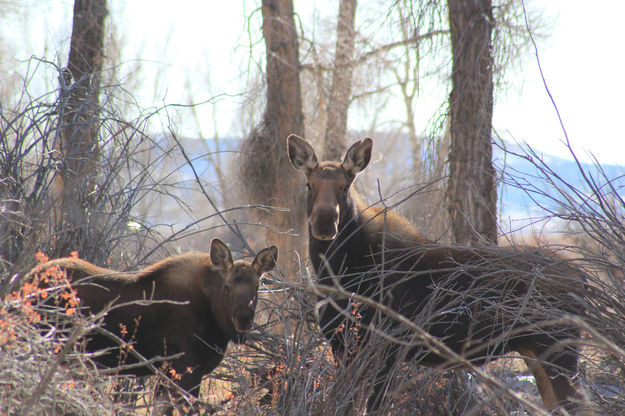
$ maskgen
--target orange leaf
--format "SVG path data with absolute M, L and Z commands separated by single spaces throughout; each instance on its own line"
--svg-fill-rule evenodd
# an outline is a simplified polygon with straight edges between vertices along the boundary
M 35 256 L 36 260 L 40 262 L 40 263 L 44 263 L 48 261 L 50 259 L 45 254 L 40 251 L 35 252 Z

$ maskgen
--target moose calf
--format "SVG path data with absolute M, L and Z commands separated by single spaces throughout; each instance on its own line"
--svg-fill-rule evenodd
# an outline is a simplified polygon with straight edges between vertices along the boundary
M 133 343 L 133 349 L 147 359 L 183 354 L 169 362 L 168 371 L 173 369 L 177 375 L 175 382 L 182 388 L 197 396 L 202 376 L 211 372 L 222 360 L 229 341 L 241 342 L 241 336 L 251 330 L 255 311 L 260 275 L 275 268 L 278 250 L 275 246 L 261 250 L 251 263 L 244 261 L 234 261 L 227 245 L 215 237 L 210 243 L 210 254 L 195 252 L 170 257 L 136 273 L 124 273 L 102 268 L 77 258 L 64 258 L 50 261 L 38 266 L 30 272 L 31 276 L 51 268 L 58 268 L 65 271 L 80 300 L 80 305 L 86 312 L 97 313 L 114 304 L 104 317 L 103 328 L 111 334 L 91 332 L 85 345 L 88 352 L 101 352 L 97 359 L 99 364 L 109 368 L 136 363 L 136 359 L 130 353 L 125 362 L 120 363 L 119 343 L 112 340 L 111 333 L 120 337 L 120 329 L 125 326 L 127 333 L 126 340 Z M 133 366 L 121 372 L 142 376 L 152 374 L 148 366 Z M 172 408 L 164 407 L 154 413 L 171 412 Z

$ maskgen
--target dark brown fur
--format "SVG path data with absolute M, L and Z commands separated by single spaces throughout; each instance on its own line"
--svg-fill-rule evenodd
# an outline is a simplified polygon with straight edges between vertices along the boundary
M 211 242 L 211 253 L 193 252 L 170 257 L 136 273 L 124 273 L 99 267 L 80 259 L 68 258 L 53 260 L 36 267 L 31 274 L 55 267 L 65 270 L 73 288 L 77 290 L 80 303 L 85 313 L 98 313 L 108 306 L 141 300 L 188 302 L 184 304 L 149 302 L 112 308 L 104 318 L 104 329 L 133 344 L 135 350 L 147 359 L 183 353 L 182 357 L 172 360 L 168 369 L 174 369 L 181 378 L 176 381 L 182 388 L 196 395 L 203 375 L 210 373 L 221 362 L 229 341 L 239 342 L 241 335 L 250 330 L 256 305 L 259 277 L 274 267 L 278 252 L 275 246 L 260 251 L 253 262 L 233 261 L 229 249 L 217 238 Z M 99 365 L 110 368 L 137 362 L 130 354 L 125 362 L 120 363 L 118 344 L 105 335 L 95 332 L 88 336 L 87 351 L 94 352 L 109 348 L 114 349 L 98 358 Z M 140 376 L 151 374 L 149 367 L 141 366 L 124 372 Z M 128 335 L 124 336 L 120 333 L 120 324 L 127 328 Z
M 553 255 L 539 250 L 488 248 L 447 247 L 432 242 L 420 235 L 410 222 L 397 213 L 384 209 L 367 207 L 350 186 L 358 173 L 366 167 L 371 157 L 372 139 L 356 142 L 348 151 L 343 162 L 318 162 L 314 151 L 304 139 L 291 135 L 288 140 L 288 152 L 293 165 L 305 174 L 308 181 L 309 254 L 321 285 L 333 286 L 335 275 L 344 290 L 376 299 L 417 323 L 453 351 L 478 366 L 509 351 L 518 351 L 526 360 L 536 379 L 540 394 L 546 406 L 552 411 L 564 405 L 570 412 L 581 397 L 571 378 L 577 373 L 577 348 L 574 341 L 579 339 L 579 331 L 570 325 L 540 326 L 548 317 L 544 310 L 575 314 L 583 311 L 577 297 L 567 292 L 561 294 L 557 284 L 567 289 L 584 287 L 579 281 L 580 272 Z M 346 344 L 338 328 L 349 323 L 340 312 L 349 314 L 348 300 L 337 296 L 334 301 L 342 311 L 328 305 L 320 314 L 320 326 L 331 343 L 335 356 L 341 356 Z M 379 372 L 373 394 L 366 405 L 371 412 L 380 408 L 389 381 L 386 376 L 395 359 L 399 347 L 391 347 L 387 355 L 387 366 Z M 427 366 L 456 366 L 453 357 L 420 346 L 409 350 L 408 356 Z M 364 328 L 374 322 L 375 308 L 360 311 Z M 410 332 L 394 322 L 389 329 L 396 336 L 410 336 Z M 365 331 L 361 339 L 368 339 Z

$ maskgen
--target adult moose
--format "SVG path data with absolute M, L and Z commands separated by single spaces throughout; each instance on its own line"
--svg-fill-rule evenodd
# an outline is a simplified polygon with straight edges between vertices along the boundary
M 169 362 L 168 372 L 173 369 L 177 375 L 175 381 L 180 387 L 197 396 L 202 376 L 211 372 L 222 360 L 229 341 L 241 342 L 245 333 L 251 330 L 254 317 L 260 275 L 275 268 L 278 252 L 275 246 L 261 250 L 252 262 L 233 260 L 230 250 L 225 243 L 215 237 L 210 243 L 210 253 L 193 252 L 170 257 L 135 273 L 124 273 L 102 268 L 77 258 L 66 258 L 49 261 L 36 267 L 30 273 L 34 278 L 47 270 L 54 268 L 65 271 L 86 312 L 97 313 L 114 304 L 104 318 L 103 328 L 111 334 L 121 337 L 133 345 L 134 350 L 147 359 L 183 354 Z M 120 364 L 120 344 L 104 333 L 94 332 L 89 334 L 85 348 L 90 352 L 109 350 L 97 358 L 99 364 L 109 368 L 136 363 L 132 353 Z M 142 376 L 153 373 L 147 366 L 131 366 L 121 372 Z M 155 413 L 169 413 L 174 411 L 158 396 Z M 126 327 L 127 336 L 120 335 L 120 326 Z M 157 396 L 165 394 L 164 388 Z
M 320 285 L 334 286 L 337 281 L 344 293 L 353 293 L 375 299 L 419 325 L 446 345 L 448 352 L 421 341 L 400 352 L 426 366 L 458 367 L 455 354 L 477 366 L 510 351 L 519 351 L 535 377 L 542 400 L 549 410 L 564 409 L 573 413 L 583 397 L 571 378 L 576 374 L 578 353 L 575 340 L 579 339 L 579 331 L 574 327 L 560 323 L 549 325 L 545 314 L 537 313 L 544 308 L 577 314 L 583 309 L 575 294 L 560 293 L 549 284 L 552 278 L 567 287 L 578 288 L 580 272 L 554 255 L 535 250 L 446 247 L 423 238 L 408 220 L 391 210 L 366 206 L 352 186 L 355 177 L 370 161 L 373 141 L 369 137 L 352 145 L 342 161 L 318 161 L 313 148 L 301 137 L 290 135 L 287 140 L 288 154 L 293 166 L 305 175 L 308 189 L 307 208 L 310 257 Z M 320 325 L 336 356 L 340 357 L 345 348 L 344 327 L 350 324 L 349 299 L 336 292 L 320 314 Z M 396 342 L 385 354 L 385 366 L 377 374 L 373 392 L 367 403 L 368 411 L 375 412 L 382 404 L 391 378 L 386 376 L 400 349 Z M 411 333 L 395 321 L 379 323 L 380 312 L 370 307 L 359 310 L 364 331 L 360 339 L 365 343 L 371 335 L 371 327 L 376 325 L 396 337 L 409 337 Z

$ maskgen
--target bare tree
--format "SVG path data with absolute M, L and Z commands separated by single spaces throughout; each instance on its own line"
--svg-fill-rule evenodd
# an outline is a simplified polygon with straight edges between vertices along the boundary
M 352 81 L 355 29 L 354 24 L 357 0 L 341 0 L 339 4 L 339 12 L 337 24 L 337 34 L 333 75 L 327 111 L 327 122 L 325 136 L 325 151 L 324 160 L 337 160 L 344 154 L 344 140 L 347 128 L 347 115 L 349 104 L 351 100 L 351 85 Z
M 288 208 L 289 212 L 272 212 L 268 222 L 279 231 L 302 230 L 305 206 L 303 193 L 296 191 L 300 178 L 294 175 L 286 154 L 286 138 L 290 133 L 303 134 L 303 118 L 299 76 L 298 39 L 294 21 L 292 0 L 262 0 L 263 34 L 266 45 L 266 61 L 267 100 L 262 122 L 254 128 L 242 146 L 242 182 L 250 202 L 259 203 Z M 282 266 L 287 265 L 283 262 L 290 257 L 287 253 L 297 246 L 291 237 L 283 233 L 279 243 L 281 252 Z M 269 237 L 275 245 L 276 235 Z
M 408 131 L 408 136 L 412 146 L 413 160 L 413 166 L 415 173 L 420 172 L 422 160 L 421 153 L 422 139 L 417 136 L 417 131 L 415 123 L 415 100 L 419 90 L 419 80 L 420 48 L 419 41 L 417 40 L 412 44 L 407 43 L 402 46 L 406 59 L 396 68 L 392 68 L 395 77 L 401 92 L 406 113 L 406 117 L 405 126 Z M 404 16 L 404 11 L 402 7 L 398 7 L 401 33 L 403 39 L 410 39 L 412 28 L 410 27 L 408 19 Z
M 54 145 L 59 161 L 59 169 L 55 177 L 53 189 L 53 197 L 56 207 L 55 211 L 56 215 L 55 222 L 58 231 L 62 228 L 73 229 L 77 225 L 83 224 L 87 213 L 89 195 L 93 189 L 93 178 L 99 158 L 98 133 L 98 98 L 103 57 L 104 21 L 107 14 L 106 0 L 75 0 L 74 6 L 72 34 L 67 68 L 60 78 L 60 88 L 61 100 L 64 104 L 61 108 L 61 135 Z
M 448 207 L 450 213 L 453 237 L 457 244 L 475 245 L 482 241 L 496 242 L 497 235 L 496 216 L 496 191 L 494 171 L 492 161 L 491 129 L 493 109 L 493 59 L 491 49 L 491 34 L 494 23 L 490 0 L 448 0 L 453 59 L 452 70 L 452 80 L 453 86 L 449 101 L 449 131 L 451 138 L 449 160 L 449 178 L 447 191 Z

